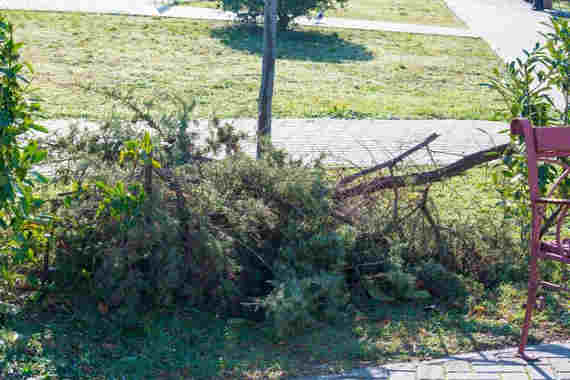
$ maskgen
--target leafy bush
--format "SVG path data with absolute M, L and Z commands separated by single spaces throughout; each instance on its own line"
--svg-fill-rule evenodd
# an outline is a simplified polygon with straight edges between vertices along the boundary
M 421 267 L 417 274 L 418 279 L 422 281 L 423 287 L 431 293 L 435 297 L 447 302 L 463 302 L 468 295 L 466 289 L 460 276 L 454 273 L 447 271 L 441 264 L 430 262 Z
M 557 17 L 552 17 L 549 24 L 544 23 L 553 31 L 543 34 L 546 39 L 546 43 L 543 47 L 537 43 L 531 51 L 523 50 L 524 56 L 506 64 L 505 70 L 501 71 L 496 69 L 489 82 L 482 84 L 499 93 L 505 102 L 506 108 L 505 118 L 509 120 L 513 118 L 522 117 L 528 118 L 534 125 L 539 126 L 562 124 L 567 124 L 570 116 L 569 111 L 570 81 L 569 77 L 570 41 L 570 29 L 568 20 Z M 515 186 L 505 190 L 510 195 L 520 198 L 519 193 L 526 194 L 525 188 L 526 167 L 520 141 L 515 142 L 519 147 L 505 156 L 503 174 L 510 178 L 519 179 L 518 181 L 511 181 Z M 555 176 L 548 173 L 554 169 L 550 166 L 545 166 L 540 170 L 545 174 L 540 177 L 542 190 L 546 185 Z M 563 103 L 560 107 L 556 104 L 549 93 L 552 89 L 560 91 Z
M 112 119 L 99 131 L 79 131 L 75 129 L 50 144 L 55 158 L 68 161 L 58 167 L 58 181 L 73 184 L 58 210 L 58 228 L 57 281 L 62 286 L 84 289 L 122 322 L 136 321 L 136 315 L 153 306 L 166 306 L 181 302 L 227 314 L 259 318 L 259 314 L 246 304 L 264 308 L 283 332 L 291 332 L 316 318 L 327 318 L 346 304 L 347 296 L 343 272 L 348 242 L 336 232 L 331 213 L 330 185 L 319 162 L 308 164 L 289 158 L 284 152 L 271 149 L 263 161 L 256 161 L 239 152 L 239 143 L 244 137 L 228 126 L 220 126 L 214 121 L 210 136 L 198 144 L 198 133 L 190 130 L 192 107 L 174 97 L 160 96 L 161 102 L 135 100 L 130 92 L 107 91 L 108 95 L 131 108 L 134 119 L 128 122 Z M 280 288 L 288 298 L 296 286 L 304 293 L 315 292 L 308 308 L 293 320 L 285 319 L 281 311 L 288 309 L 288 302 L 275 301 Z M 164 114 L 161 107 L 167 100 L 178 102 L 181 109 L 173 114 Z M 209 152 L 214 153 L 225 150 L 226 158 L 213 161 L 204 156 Z M 142 119 L 153 133 L 142 131 L 135 125 Z
M 553 121 L 553 101 L 549 93 L 551 87 L 550 76 L 541 65 L 546 61 L 545 49 L 537 43 L 531 51 L 523 50 L 523 56 L 505 64 L 503 71 L 495 68 L 489 82 L 482 84 L 496 91 L 501 95 L 506 107 L 504 118 L 509 119 L 522 116 L 530 119 L 534 125 L 546 125 Z
M 194 134 L 189 131 L 188 113 L 192 112 L 192 106 L 184 104 L 173 114 L 160 113 L 152 102 L 138 102 L 129 95 L 109 92 L 110 96 L 118 98 L 132 109 L 134 116 L 132 121 L 126 123 L 112 118 L 101 130 L 79 133 L 76 128 L 52 143 L 52 152 L 60 161 L 69 160 L 58 168 L 58 180 L 63 184 L 72 181 L 72 191 L 67 193 L 58 211 L 58 244 L 63 248 L 57 251 L 56 264 L 58 271 L 57 281 L 62 287 L 84 287 L 107 308 L 118 311 L 121 320 L 135 320 L 138 313 L 152 306 L 169 306 L 183 299 L 190 304 L 223 309 L 227 306 L 224 297 L 232 292 L 227 280 L 231 275 L 232 261 L 225 251 L 224 239 L 201 224 L 205 215 L 195 214 L 188 205 L 183 189 L 184 181 L 192 181 L 203 157 L 201 148 L 195 145 Z M 231 145 L 241 138 L 239 134 L 234 134 L 231 128 L 217 125 L 206 149 L 215 150 L 225 147 L 228 152 L 233 151 Z M 154 136 L 135 127 L 142 119 L 152 131 Z M 177 97 L 161 96 L 162 104 L 167 100 L 181 102 Z M 183 172 L 189 176 L 180 177 Z
M 440 229 L 439 240 L 417 206 L 428 207 L 414 190 L 399 192 L 400 221 L 395 225 L 391 208 L 394 199 L 378 200 L 365 209 L 360 223 L 350 226 L 334 217 L 338 206 L 333 197 L 335 181 L 319 159 L 309 163 L 293 159 L 284 152 L 268 147 L 264 160 L 255 160 L 242 153 L 240 145 L 244 138 L 230 126 L 221 126 L 214 120 L 208 139 L 201 138 L 191 119 L 192 106 L 175 97 L 160 94 L 155 100 L 137 100 L 131 92 L 112 91 L 107 94 L 133 111 L 132 121 L 121 121 L 113 118 L 98 131 L 79 131 L 75 128 L 60 138 L 50 142 L 50 152 L 59 162 L 56 179 L 66 190 L 57 210 L 56 237 L 58 249 L 56 258 L 57 284 L 84 292 L 100 305 L 100 310 L 124 323 L 135 323 L 141 313 L 149 309 L 182 303 L 230 316 L 258 319 L 269 318 L 280 336 L 298 333 L 319 323 L 340 318 L 362 301 L 404 302 L 426 299 L 430 295 L 420 288 L 416 266 L 430 259 L 440 259 L 442 243 L 455 255 L 454 249 L 472 252 L 472 245 L 461 246 L 453 241 L 459 234 L 467 241 L 472 228 Z M 434 281 L 461 280 L 440 267 Z M 166 114 L 162 108 L 168 101 L 177 102 L 180 110 Z M 226 155 L 213 160 L 206 155 L 221 152 Z M 476 265 L 462 265 L 460 270 L 468 271 Z M 146 130 L 141 130 L 139 121 L 146 123 Z
M 364 278 L 363 284 L 365 288 L 374 299 L 385 302 L 406 301 L 424 299 L 430 298 L 430 295 L 426 291 L 417 289 L 417 280 L 415 276 L 397 269 L 382 273 L 373 276 L 369 276 Z
M 0 102 L 0 227 L 5 228 L 11 226 L 17 231 L 33 210 L 41 205 L 42 200 L 35 198 L 31 188 L 36 180 L 47 181 L 39 173 L 30 171 L 33 165 L 40 163 L 46 156 L 45 152 L 38 148 L 37 142 L 32 139 L 22 140 L 23 137 L 33 131 L 48 131 L 34 122 L 34 118 L 38 117 L 40 110 L 40 104 L 33 98 L 27 75 L 33 72 L 32 68 L 28 63 L 20 61 L 20 51 L 24 44 L 14 41 L 14 29 L 12 24 L 0 14 L 0 81 L 1 85 Z
M 500 93 L 506 104 L 506 120 L 518 117 L 528 118 L 536 126 L 568 124 L 570 115 L 570 65 L 570 28 L 568 20 L 560 17 L 552 17 L 548 23 L 544 23 L 551 31 L 542 34 L 547 39 L 544 46 L 536 44 L 532 51 L 523 51 L 525 56 L 507 64 L 503 72 L 496 71 L 487 86 Z M 508 216 L 517 220 L 521 228 L 521 241 L 526 242 L 529 238 L 531 216 L 524 139 L 512 137 L 512 150 L 507 151 L 500 165 L 496 167 L 495 178 L 496 187 L 504 200 L 502 204 Z M 544 163 L 539 166 L 539 183 L 540 191 L 545 194 L 549 186 L 561 173 L 559 168 L 548 163 Z M 564 180 L 558 190 L 564 198 L 570 192 L 570 181 Z M 556 104 L 549 92 L 553 89 L 562 95 L 562 104 Z M 544 212 L 546 219 L 556 210 L 552 208 Z M 551 276 L 555 273 L 548 271 L 547 276 Z
M 344 276 L 338 274 L 324 273 L 300 278 L 294 277 L 274 282 L 274 288 L 270 294 L 263 298 L 261 303 L 273 321 L 276 335 L 280 337 L 298 334 L 306 329 L 314 327 L 321 321 L 334 321 L 345 311 L 349 299 Z
M 299 16 L 307 15 L 314 10 L 324 11 L 328 9 L 334 9 L 339 6 L 344 7 L 349 0 L 280 0 L 278 3 L 278 27 L 281 31 L 287 29 L 293 19 Z M 242 19 L 254 19 L 258 16 L 263 14 L 264 4 L 264 0 L 218 0 L 223 9 L 234 12 Z

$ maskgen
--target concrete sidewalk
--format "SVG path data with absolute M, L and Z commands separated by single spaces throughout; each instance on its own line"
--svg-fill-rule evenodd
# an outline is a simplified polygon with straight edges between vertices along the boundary
M 338 375 L 331 375 L 302 377 L 295 380 L 393 380 L 570 380 L 570 343 L 554 343 L 527 347 L 528 352 L 541 360 L 534 362 L 526 362 L 516 356 L 516 349 L 512 348 L 501 350 L 471 353 L 451 356 L 447 358 L 421 362 L 398 363 L 375 367 L 362 368 Z
M 549 21 L 550 13 L 531 10 L 533 5 L 522 0 L 503 0 L 499 1 L 493 0 L 445 0 L 449 8 L 455 13 L 457 17 L 464 21 L 472 32 L 484 39 L 503 60 L 510 61 L 522 55 L 522 49 L 531 50 L 537 42 L 544 42 L 544 38 L 538 34 L 549 29 L 540 23 Z
M 459 18 L 464 21 L 471 31 L 486 41 L 491 47 L 505 62 L 509 62 L 518 57 L 523 57 L 523 50 L 531 51 L 537 42 L 544 46 L 545 39 L 541 34 L 551 30 L 542 23 L 549 23 L 550 16 L 555 15 L 555 11 L 532 11 L 532 4 L 521 0 L 445 0 L 448 6 L 455 14 Z M 565 103 L 561 93 L 557 91 L 551 91 L 550 93 L 556 105 L 562 110 Z
M 94 13 L 103 13 L 169 17 L 216 20 L 236 20 L 236 16 L 232 13 L 216 9 L 182 6 L 169 6 L 167 2 L 159 0 L 0 0 L 0 9 L 10 9 L 56 11 L 72 11 Z M 407 32 L 411 33 L 467 37 L 478 37 L 468 29 L 408 24 L 326 17 L 318 23 L 308 17 L 300 17 L 295 20 L 299 25 L 304 25 L 324 27 L 390 31 L 395 32 Z
M 98 13 L 123 14 L 151 16 L 160 16 L 157 8 L 161 4 L 156 0 L 0 0 L 0 9 L 36 10 L 47 11 L 60 11 L 75 12 Z
M 426 25 L 409 24 L 340 18 L 335 18 L 325 17 L 317 23 L 313 18 L 303 17 L 298 17 L 295 21 L 298 25 L 337 28 L 359 29 L 364 30 L 377 30 L 395 32 L 402 32 L 418 34 L 425 34 L 451 36 L 466 37 L 479 37 L 474 33 L 467 29 Z M 182 6 L 164 6 L 158 9 L 161 16 L 201 19 L 228 20 L 236 20 L 235 14 L 217 9 Z
M 425 148 L 414 153 L 409 159 L 410 163 L 423 165 L 435 163 L 439 165 L 449 164 L 468 154 L 508 142 L 509 134 L 499 133 L 508 126 L 501 122 L 465 120 L 351 120 L 329 119 L 275 119 L 272 123 L 272 140 L 276 147 L 284 148 L 295 157 L 309 159 L 318 157 L 322 152 L 327 155 L 326 162 L 333 165 L 366 166 L 389 160 L 427 138 L 431 133 L 436 133 L 440 136 L 429 145 L 429 153 Z M 254 157 L 256 149 L 254 137 L 257 123 L 256 119 L 239 119 L 235 120 L 223 120 L 222 124 L 228 122 L 253 137 L 242 147 L 244 151 Z M 95 130 L 99 125 L 93 122 L 66 120 L 50 120 L 39 122 L 55 134 L 68 130 L 70 125 L 78 123 L 81 129 Z M 207 137 L 208 124 L 207 120 L 201 120 L 195 130 L 200 133 L 202 140 Z

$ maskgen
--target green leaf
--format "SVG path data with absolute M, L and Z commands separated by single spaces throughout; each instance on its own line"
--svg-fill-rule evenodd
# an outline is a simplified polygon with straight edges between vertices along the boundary
M 29 128 L 34 130 L 46 133 L 50 132 L 49 131 L 47 128 L 38 124 L 33 123 L 29 125 Z
M 48 179 L 40 173 L 36 171 L 32 171 L 30 174 L 36 181 L 42 183 L 42 184 L 46 184 L 48 183 Z
M 107 185 L 103 182 L 101 181 L 96 181 L 95 184 L 95 186 L 106 193 L 110 193 L 112 189 Z

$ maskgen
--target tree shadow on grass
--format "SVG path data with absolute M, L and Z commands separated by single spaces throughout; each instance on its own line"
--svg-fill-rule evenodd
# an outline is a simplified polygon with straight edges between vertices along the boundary
M 335 32 L 309 31 L 291 30 L 278 32 L 277 53 L 277 59 L 285 59 L 320 62 L 339 63 L 350 61 L 368 61 L 373 59 L 375 55 L 364 46 L 348 41 L 342 38 Z M 260 26 L 244 24 L 246 25 L 233 25 L 212 29 L 211 37 L 219 39 L 222 43 L 235 50 L 243 51 L 261 56 L 263 51 L 263 30 Z

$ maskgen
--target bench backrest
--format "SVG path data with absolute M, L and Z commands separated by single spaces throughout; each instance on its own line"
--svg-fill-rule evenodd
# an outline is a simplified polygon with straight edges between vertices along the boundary
M 511 134 L 516 135 L 523 136 L 526 144 L 528 172 L 528 176 L 531 200 L 535 200 L 539 196 L 538 179 L 538 162 L 543 161 L 551 162 L 557 158 L 570 156 L 570 127 L 533 127 L 529 120 L 525 119 L 514 119 L 510 126 Z M 555 162 L 565 169 L 568 169 L 566 164 L 562 162 Z

